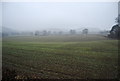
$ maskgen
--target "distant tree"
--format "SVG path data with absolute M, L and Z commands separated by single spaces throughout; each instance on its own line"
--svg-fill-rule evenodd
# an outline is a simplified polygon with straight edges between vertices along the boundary
M 82 32 L 84 34 L 88 34 L 88 29 L 83 29 Z
M 35 36 L 38 36 L 39 35 L 39 31 L 35 31 Z
M 43 36 L 46 36 L 47 35 L 47 31 L 45 29 L 43 32 Z
M 70 33 L 71 34 L 76 34 L 76 30 L 72 30 L 71 28 Z

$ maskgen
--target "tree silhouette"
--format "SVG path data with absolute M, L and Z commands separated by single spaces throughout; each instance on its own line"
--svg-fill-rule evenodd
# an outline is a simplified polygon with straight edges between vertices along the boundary
M 88 34 L 88 29 L 83 29 L 82 33 L 84 34 Z
M 120 24 L 119 26 L 120 22 L 120 17 L 119 19 L 120 16 L 120 14 L 115 20 L 115 21 L 117 24 L 112 27 L 110 31 L 110 35 L 109 33 L 108 37 L 113 38 L 120 39 Z
M 76 34 L 76 31 L 71 29 L 70 32 L 70 34 Z
M 110 33 L 109 37 L 114 38 L 120 39 L 120 28 L 118 24 L 117 24 L 115 25 L 114 25 L 110 31 Z
M 39 31 L 35 31 L 35 36 L 38 36 L 39 35 Z

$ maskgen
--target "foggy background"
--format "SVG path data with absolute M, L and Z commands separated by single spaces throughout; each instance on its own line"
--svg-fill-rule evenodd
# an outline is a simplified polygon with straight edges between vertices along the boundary
M 2 2 L 4 3 L 0 4 L 0 9 L 2 6 L 2 26 L 5 27 L 10 28 L 14 30 L 21 31 L 32 31 L 41 30 L 39 31 L 46 30 L 51 30 L 58 31 L 56 30 L 63 31 L 69 31 L 70 29 L 74 29 L 79 31 L 85 28 L 88 28 L 92 33 L 92 31 L 95 32 L 102 30 L 110 30 L 111 28 L 115 23 L 115 19 L 118 15 L 118 3 L 116 2 L 61 2 L 57 3 L 53 2 Z
M 0 2 L 0 35 L 2 31 L 2 2 Z

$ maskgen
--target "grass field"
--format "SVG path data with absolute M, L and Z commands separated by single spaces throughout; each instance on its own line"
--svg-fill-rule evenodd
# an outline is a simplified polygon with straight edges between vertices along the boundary
M 63 36 L 45 36 L 33 37 L 29 36 L 25 37 L 26 36 L 16 37 L 9 37 L 3 38 L 2 53 L 3 66 L 3 70 L 5 68 L 11 69 L 16 71 L 16 73 L 15 78 L 19 78 L 17 79 L 23 78 L 23 79 L 27 78 L 31 78 L 46 79 L 46 78 L 51 79 L 84 79 L 88 78 L 97 79 L 113 79 L 117 78 L 118 71 L 118 41 L 116 40 L 112 40 L 99 35 L 89 35 L 85 36 L 81 35 L 65 35 Z

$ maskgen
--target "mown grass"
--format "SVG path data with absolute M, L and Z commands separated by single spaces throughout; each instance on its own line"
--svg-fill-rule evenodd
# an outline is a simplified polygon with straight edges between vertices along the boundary
M 116 40 L 111 40 L 101 36 L 91 35 L 86 37 L 78 36 L 62 36 L 58 37 L 60 36 L 32 37 L 18 37 L 4 38 L 3 41 L 3 67 L 12 68 L 19 72 L 17 72 L 17 78 L 23 77 L 23 78 L 27 77 L 32 78 L 44 78 L 67 79 L 84 79 L 88 78 L 97 79 L 113 79 L 117 78 L 118 70 L 118 41 Z M 68 38 L 78 38 L 76 39 L 71 39 L 71 40 Z M 81 39 L 81 37 L 83 38 L 85 39 Z

